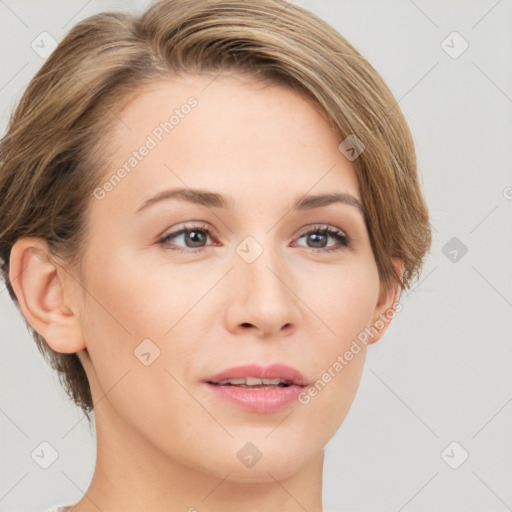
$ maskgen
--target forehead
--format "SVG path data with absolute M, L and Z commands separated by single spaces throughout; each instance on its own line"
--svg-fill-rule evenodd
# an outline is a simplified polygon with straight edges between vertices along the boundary
M 248 200 L 258 192 L 266 199 L 281 193 L 295 197 L 301 193 L 325 191 L 330 188 L 347 192 L 359 197 L 357 180 L 353 166 L 338 150 L 341 138 L 318 105 L 290 88 L 265 82 L 256 82 L 245 74 L 219 74 L 186 74 L 159 80 L 142 89 L 119 114 L 119 119 L 112 139 L 110 165 L 105 178 L 117 173 L 124 175 L 107 195 L 111 201 L 116 197 L 134 203 L 140 203 L 144 198 L 158 190 L 177 186 L 207 189 L 221 189 L 239 200 L 243 196 Z

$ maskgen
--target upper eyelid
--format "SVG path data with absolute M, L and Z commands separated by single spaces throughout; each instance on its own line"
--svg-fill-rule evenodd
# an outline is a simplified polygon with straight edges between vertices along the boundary
M 305 227 L 304 229 L 299 231 L 300 235 L 299 236 L 306 234 L 311 231 L 318 230 L 327 229 L 335 231 L 338 231 L 342 233 L 346 236 L 348 237 L 348 236 L 347 232 L 343 229 L 337 227 L 330 224 L 320 224 L 316 223 Z
M 196 224 L 187 225 L 183 225 L 171 231 L 167 231 L 162 234 L 159 239 L 167 238 L 171 236 L 178 236 L 187 231 L 197 229 L 207 232 L 209 236 L 213 238 L 215 235 L 215 230 L 205 222 L 201 221 L 196 221 Z M 345 230 L 329 224 L 314 223 L 303 228 L 294 236 L 300 238 L 312 231 L 326 229 L 337 231 L 343 235 L 349 242 L 351 238 Z

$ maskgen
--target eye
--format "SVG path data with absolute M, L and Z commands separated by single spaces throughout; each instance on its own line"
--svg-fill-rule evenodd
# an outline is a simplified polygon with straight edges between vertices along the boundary
M 204 244 L 211 235 L 211 232 L 205 223 L 181 228 L 175 231 L 168 233 L 157 242 L 167 249 L 183 252 L 183 251 L 196 253 L 201 252 L 205 249 Z M 174 246 L 174 244 L 169 244 L 170 241 L 179 238 L 182 237 L 186 247 Z
M 307 240 L 314 244 L 313 248 L 314 252 L 334 252 L 350 246 L 350 241 L 347 235 L 342 231 L 336 228 L 333 228 L 329 226 L 313 226 L 310 230 L 300 236 L 299 240 L 304 237 L 308 237 Z M 328 238 L 332 238 L 338 241 L 339 244 L 326 248 L 326 245 Z

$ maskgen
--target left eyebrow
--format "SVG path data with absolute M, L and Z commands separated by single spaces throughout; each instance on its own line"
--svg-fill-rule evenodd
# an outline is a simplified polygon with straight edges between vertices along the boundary
M 183 188 L 171 189 L 162 191 L 142 203 L 135 213 L 138 213 L 143 210 L 154 204 L 165 200 L 178 199 L 212 208 L 220 208 L 232 210 L 234 202 L 233 197 L 227 197 L 215 192 L 196 189 Z M 291 210 L 308 210 L 326 206 L 336 203 L 348 204 L 357 208 L 364 214 L 364 208 L 360 201 L 352 195 L 345 193 L 337 192 L 333 193 L 303 196 L 299 196 L 293 205 Z
M 305 196 L 303 198 L 299 198 L 295 203 L 292 209 L 295 210 L 307 210 L 320 207 L 327 206 L 334 203 L 340 203 L 354 206 L 364 213 L 364 208 L 360 201 L 352 195 L 345 193 L 337 193 L 322 194 Z

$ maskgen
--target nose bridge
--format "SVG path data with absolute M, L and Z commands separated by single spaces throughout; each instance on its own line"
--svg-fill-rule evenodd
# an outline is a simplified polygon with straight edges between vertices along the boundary
M 250 324 L 266 332 L 277 332 L 282 328 L 296 324 L 298 320 L 297 298 L 293 292 L 293 276 L 286 264 L 285 256 L 277 245 L 272 232 L 255 235 L 248 235 L 236 248 L 234 267 L 231 278 L 234 287 L 233 302 L 230 306 L 232 314 L 231 319 L 234 329 L 238 325 Z

